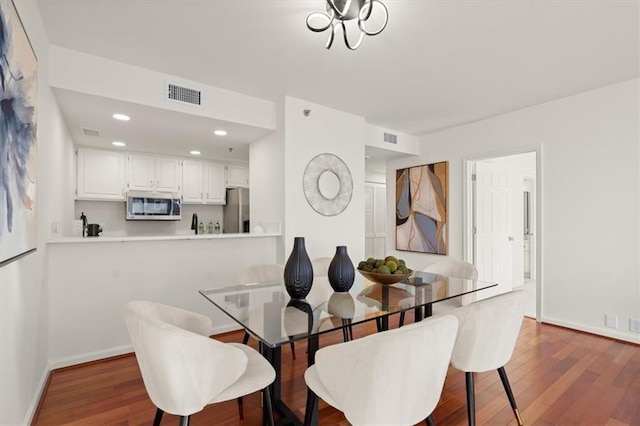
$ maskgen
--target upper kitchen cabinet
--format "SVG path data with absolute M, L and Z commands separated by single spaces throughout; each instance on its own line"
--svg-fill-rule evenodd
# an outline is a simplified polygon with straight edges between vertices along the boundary
M 211 163 L 207 162 L 205 165 L 205 203 L 225 204 L 226 200 L 226 192 L 224 183 L 225 181 L 225 170 L 224 165 L 216 163 Z
M 83 148 L 78 148 L 76 152 L 77 154 L 77 173 L 76 198 L 90 200 L 115 200 L 120 201 L 124 200 L 125 184 L 124 186 L 125 166 L 125 154 L 121 152 L 107 151 Z
M 226 182 L 226 187 L 231 188 L 242 187 L 249 188 L 249 168 L 245 166 L 237 165 L 227 165 Z
M 150 155 L 146 154 L 132 153 L 127 155 L 127 190 L 142 190 L 162 192 L 170 192 L 179 193 L 181 189 L 182 184 L 181 161 L 176 158 Z
M 225 173 L 224 165 L 217 163 L 192 160 L 183 160 L 183 203 L 190 204 L 202 203 L 213 204 L 225 204 Z

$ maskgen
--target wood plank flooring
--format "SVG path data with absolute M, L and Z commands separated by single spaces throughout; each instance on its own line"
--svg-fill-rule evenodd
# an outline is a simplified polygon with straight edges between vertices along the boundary
M 537 324 L 533 319 L 525 318 L 516 349 L 506 369 L 525 425 L 539 426 L 558 425 L 640 425 L 640 346 L 549 325 Z M 155 408 L 147 396 L 134 355 L 122 357 L 54 371 L 35 420 L 34 425 L 152 425 Z M 477 425 L 516 425 L 515 420 L 496 371 L 475 375 Z M 434 414 L 436 425 L 466 425 L 465 381 L 463 373 L 450 368 L 440 402 Z M 289 348 L 283 348 L 283 399 L 303 417 L 306 395 L 303 375 L 306 368 L 305 343 L 300 341 L 296 346 L 297 359 L 293 361 Z M 237 405 L 234 401 L 212 405 L 192 417 L 191 425 L 238 425 Z M 245 398 L 245 425 L 261 425 L 262 417 L 258 393 Z M 320 425 L 349 425 L 341 413 L 320 401 Z M 340 342 L 343 334 L 336 332 L 321 336 L 321 347 Z M 354 327 L 354 335 L 359 336 L 373 333 L 376 325 L 372 322 Z M 243 333 L 239 331 L 215 337 L 222 341 L 241 342 Z M 165 415 L 162 424 L 177 425 L 178 417 Z

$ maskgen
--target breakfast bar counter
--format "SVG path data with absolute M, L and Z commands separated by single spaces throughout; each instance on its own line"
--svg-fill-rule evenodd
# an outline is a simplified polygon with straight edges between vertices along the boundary
M 169 236 L 111 236 L 63 238 L 49 240 L 48 248 L 48 271 L 47 282 L 48 294 L 42 295 L 49 299 L 50 334 L 49 357 L 52 367 L 56 368 L 130 352 L 131 348 L 123 318 L 123 310 L 126 303 L 132 300 L 149 300 L 168 304 L 210 316 L 214 325 L 214 334 L 238 327 L 222 313 L 213 311 L 209 303 L 198 294 L 199 289 L 223 287 L 237 281 L 243 268 L 252 264 L 285 263 L 277 256 L 282 234 L 264 233 L 183 235 Z
M 70 237 L 51 239 L 47 242 L 48 244 L 85 243 L 120 242 L 147 241 L 166 241 L 191 240 L 225 239 L 279 237 L 281 233 L 224 233 L 220 234 L 186 234 L 180 235 L 148 236 L 144 235 L 136 236 L 110 236 L 88 237 Z

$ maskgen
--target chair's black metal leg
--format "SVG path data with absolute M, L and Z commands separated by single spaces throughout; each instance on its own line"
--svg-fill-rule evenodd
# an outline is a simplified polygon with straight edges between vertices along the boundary
M 381 332 L 383 330 L 382 326 L 381 317 L 376 317 L 376 322 L 377 332 Z
M 347 320 L 349 321 L 349 332 L 350 340 L 353 340 L 353 332 L 352 321 L 351 319 Z
M 245 331 L 243 339 L 243 342 L 242 343 L 246 345 L 248 343 L 249 337 L 249 333 Z
M 402 327 L 404 325 L 405 317 L 405 311 L 401 311 L 399 319 L 399 327 Z
M 292 352 L 292 357 L 294 361 L 296 358 L 295 349 L 295 345 L 292 336 L 289 336 L 290 343 L 290 347 Z
M 433 314 L 433 308 L 432 304 L 428 304 L 424 306 L 424 318 L 427 318 L 432 316 Z
M 243 401 L 243 397 L 238 397 L 237 399 L 239 416 L 240 420 L 243 420 L 244 418 Z
M 273 402 L 271 397 L 271 393 L 269 387 L 266 387 L 263 391 L 264 399 L 264 403 L 266 407 L 266 417 L 268 418 L 262 420 L 266 420 L 266 424 L 270 426 L 274 426 Z
M 308 388 L 306 405 L 305 412 L 304 425 L 307 426 L 318 425 L 318 408 L 317 410 L 318 401 L 317 397 L 313 391 Z
M 164 411 L 158 408 L 157 408 L 153 424 L 153 426 L 159 426 L 161 423 L 162 418 L 164 413 Z
M 435 421 L 433 419 L 433 415 L 431 414 L 425 419 L 425 423 L 429 426 L 435 426 Z
M 341 322 L 342 320 L 343 329 L 342 327 L 343 339 L 344 342 L 348 342 L 350 340 L 349 333 L 348 324 L 349 324 L 347 319 L 342 319 Z
M 179 426 L 189 426 L 190 418 L 190 416 L 181 416 L 179 420 Z
M 385 315 L 381 317 L 381 331 L 385 331 L 389 330 L 389 315 Z
M 524 426 L 518 410 L 514 396 L 512 392 L 508 378 L 504 367 L 500 367 L 498 370 L 502 383 L 517 421 L 519 426 Z
M 474 383 L 474 379 L 473 372 L 465 372 L 466 383 L 467 401 L 468 425 L 471 426 L 475 426 L 475 406 Z

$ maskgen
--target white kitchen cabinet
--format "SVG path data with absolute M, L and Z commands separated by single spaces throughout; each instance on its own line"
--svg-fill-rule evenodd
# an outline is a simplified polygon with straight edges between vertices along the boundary
M 234 188 L 237 187 L 242 187 L 249 188 L 249 168 L 245 166 L 237 165 L 228 165 L 226 175 L 226 187 Z
M 224 182 L 225 182 L 225 170 L 224 165 L 216 163 L 205 163 L 205 202 L 208 203 L 225 204 L 226 198 L 226 194 Z
M 184 160 L 183 165 L 183 203 L 188 204 L 204 203 L 211 204 L 224 204 L 226 195 L 224 186 L 225 180 L 224 165 L 217 163 L 192 160 Z
M 156 155 L 155 166 L 156 190 L 163 192 L 171 192 L 180 193 L 182 185 L 182 180 L 181 165 L 182 161 L 176 158 L 157 156 Z
M 131 153 L 127 157 L 127 190 L 143 190 L 163 192 L 172 192 L 179 193 L 181 188 L 181 175 L 180 171 L 181 161 L 176 158 L 157 156 L 147 154 Z
M 183 203 L 203 203 L 204 163 L 200 161 L 188 160 L 184 160 L 182 169 L 183 173 L 183 187 L 182 191 Z
M 84 148 L 77 148 L 76 199 L 97 200 L 115 200 L 120 201 L 124 200 L 125 184 L 124 186 L 125 168 L 125 154 L 121 152 L 100 150 Z

